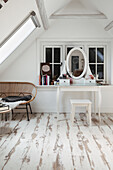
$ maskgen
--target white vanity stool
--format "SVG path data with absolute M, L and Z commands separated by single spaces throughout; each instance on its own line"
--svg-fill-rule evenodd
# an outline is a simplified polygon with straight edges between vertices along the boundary
M 87 122 L 88 120 L 90 127 L 91 125 L 91 106 L 92 102 L 90 100 L 86 99 L 72 99 L 70 100 L 71 104 L 71 109 L 72 107 L 71 115 L 71 119 L 72 125 L 73 125 L 75 113 L 75 107 L 78 106 L 85 106 L 86 107 L 87 115 Z

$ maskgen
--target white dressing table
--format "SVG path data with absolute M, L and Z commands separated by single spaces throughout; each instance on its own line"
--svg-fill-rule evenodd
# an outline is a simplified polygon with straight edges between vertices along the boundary
M 75 85 L 76 84 L 68 86 L 50 85 L 38 85 L 37 88 L 41 90 L 42 88 L 42 90 L 46 90 L 48 91 L 53 89 L 57 91 L 56 95 L 56 99 L 57 103 L 56 102 L 57 111 L 58 115 L 60 111 L 59 109 L 60 103 L 61 93 L 63 92 L 67 93 L 65 92 L 92 92 L 90 93 L 94 94 L 94 100 L 92 97 L 92 103 L 94 106 L 94 110 L 96 114 L 96 110 L 98 109 L 99 117 L 100 115 L 101 99 L 101 88 L 102 86 L 95 84 L 86 84 L 82 85 L 84 84 L 80 85 L 80 84 Z M 98 102 L 95 101 L 97 100 Z

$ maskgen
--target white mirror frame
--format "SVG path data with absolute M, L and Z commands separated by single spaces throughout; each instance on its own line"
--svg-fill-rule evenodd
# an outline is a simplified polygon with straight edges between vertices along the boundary
M 78 79 L 82 78 L 85 74 L 87 69 L 87 61 L 85 52 L 83 51 L 84 50 L 78 47 L 74 47 L 76 48 L 71 49 L 68 54 L 67 57 L 66 63 L 67 71 L 72 78 L 77 80 Z M 72 53 L 75 51 L 76 51 L 76 50 L 81 52 L 83 54 L 84 60 L 84 69 L 81 75 L 77 77 L 73 76 L 71 72 L 70 74 L 69 63 L 69 58 L 70 58 Z

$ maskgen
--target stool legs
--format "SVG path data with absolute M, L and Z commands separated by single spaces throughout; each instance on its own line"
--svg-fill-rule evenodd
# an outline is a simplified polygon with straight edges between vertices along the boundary
M 90 127 L 91 125 L 91 104 L 89 104 L 88 107 L 88 112 L 89 122 Z
M 86 107 L 86 111 L 87 121 L 90 126 L 91 126 L 91 104 L 88 104 Z M 71 116 L 70 117 L 72 125 L 73 125 L 74 121 L 75 111 L 75 106 L 77 105 L 72 104 L 71 107 Z
M 86 112 L 87 122 L 89 122 L 89 117 L 88 110 L 88 106 L 86 106 Z
M 99 119 L 99 123 L 101 123 L 101 119 L 100 112 L 98 114 Z
M 74 122 L 75 110 L 75 106 L 73 104 L 71 107 L 71 118 L 72 126 Z
M 10 111 L 10 122 L 12 119 L 12 111 Z

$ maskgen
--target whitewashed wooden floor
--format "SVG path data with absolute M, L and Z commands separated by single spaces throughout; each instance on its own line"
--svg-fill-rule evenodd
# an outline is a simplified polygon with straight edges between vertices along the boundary
M 57 114 L 45 114 L 32 114 L 30 122 L 26 121 L 26 114 L 16 114 L 13 120 L 9 123 L 7 122 L 3 123 L 4 128 L 12 128 L 13 132 L 0 137 L 0 170 L 113 170 L 113 114 L 102 114 L 102 122 L 100 127 L 95 115 L 93 117 L 93 127 L 88 127 L 86 122 L 86 118 L 84 114 L 77 115 L 74 126 L 72 128 L 69 119 L 69 114 L 61 114 L 57 116 Z

